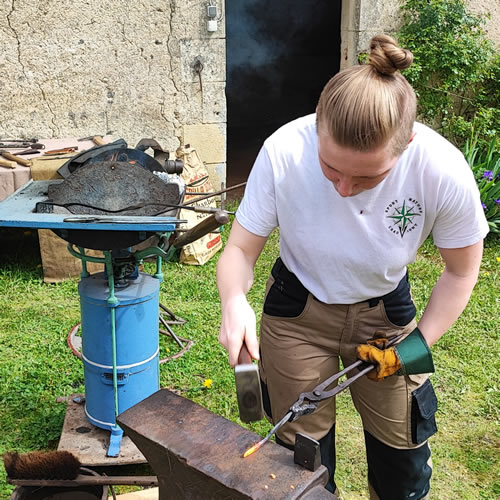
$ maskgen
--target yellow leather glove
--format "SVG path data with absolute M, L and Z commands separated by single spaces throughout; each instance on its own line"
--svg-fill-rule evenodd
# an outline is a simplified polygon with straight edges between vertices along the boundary
M 358 357 L 365 362 L 373 363 L 375 366 L 375 370 L 369 371 L 367 375 L 371 380 L 378 381 L 396 373 L 399 375 L 405 375 L 435 372 L 431 352 L 425 339 L 418 328 L 415 328 L 406 338 L 394 346 L 387 347 L 388 339 L 381 334 L 375 334 L 374 337 L 365 344 L 361 344 L 357 348 Z
M 375 338 L 368 341 L 367 344 L 362 344 L 357 347 L 357 352 L 358 356 L 361 360 L 375 364 L 375 369 L 367 373 L 367 377 L 374 381 L 379 381 L 395 373 L 401 369 L 401 363 L 393 347 L 385 348 L 388 342 L 387 338 Z

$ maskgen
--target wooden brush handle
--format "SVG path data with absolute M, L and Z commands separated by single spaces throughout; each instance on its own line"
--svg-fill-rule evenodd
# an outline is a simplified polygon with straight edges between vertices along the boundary
M 9 160 L 11 160 L 17 163 L 27 167 L 31 166 L 31 162 L 30 161 L 5 151 L 1 151 L 0 154 L 5 158 Z
M 14 485 L 25 486 L 45 486 L 72 487 L 86 485 L 129 485 L 152 486 L 158 486 L 158 480 L 156 476 L 93 476 L 80 474 L 74 480 L 36 479 L 19 479 L 7 478 L 7 482 Z
M 6 160 L 0 158 L 0 166 L 15 169 L 17 166 L 18 165 L 14 162 Z

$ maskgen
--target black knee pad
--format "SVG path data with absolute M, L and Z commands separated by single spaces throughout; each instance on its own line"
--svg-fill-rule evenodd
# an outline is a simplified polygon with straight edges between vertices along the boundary
M 365 431 L 365 438 L 368 467 L 368 480 L 381 500 L 419 500 L 429 493 L 432 470 L 427 462 L 431 454 L 427 442 L 418 448 L 410 449 L 399 449 L 393 448 L 379 441 L 369 433 Z
M 336 484 L 334 480 L 335 471 L 336 467 L 336 458 L 335 435 L 335 423 L 328 433 L 324 437 L 319 440 L 320 445 L 321 463 L 328 469 L 329 475 L 329 480 L 326 486 L 327 490 L 333 493 L 336 489 Z

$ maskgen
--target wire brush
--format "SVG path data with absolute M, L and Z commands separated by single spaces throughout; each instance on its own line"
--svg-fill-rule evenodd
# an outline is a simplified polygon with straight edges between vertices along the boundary
M 71 453 L 67 451 L 50 451 L 48 452 L 32 452 L 21 454 L 14 452 L 8 452 L 4 453 L 3 458 L 5 469 L 9 478 L 14 479 L 64 479 L 73 480 L 78 476 L 81 465 L 80 461 Z

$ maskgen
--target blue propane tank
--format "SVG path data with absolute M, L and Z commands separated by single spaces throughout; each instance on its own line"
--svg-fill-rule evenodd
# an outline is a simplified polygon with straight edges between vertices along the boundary
M 88 420 L 94 425 L 111 431 L 115 424 L 115 398 L 113 378 L 113 362 L 111 309 L 115 308 L 115 325 L 118 414 L 126 410 L 159 390 L 159 334 L 158 317 L 160 280 L 142 272 L 136 280 L 130 280 L 125 288 L 115 288 L 116 304 L 108 304 L 109 286 L 106 273 L 97 273 L 81 279 L 78 286 L 81 308 L 82 356 L 84 367 L 85 389 L 85 412 Z

